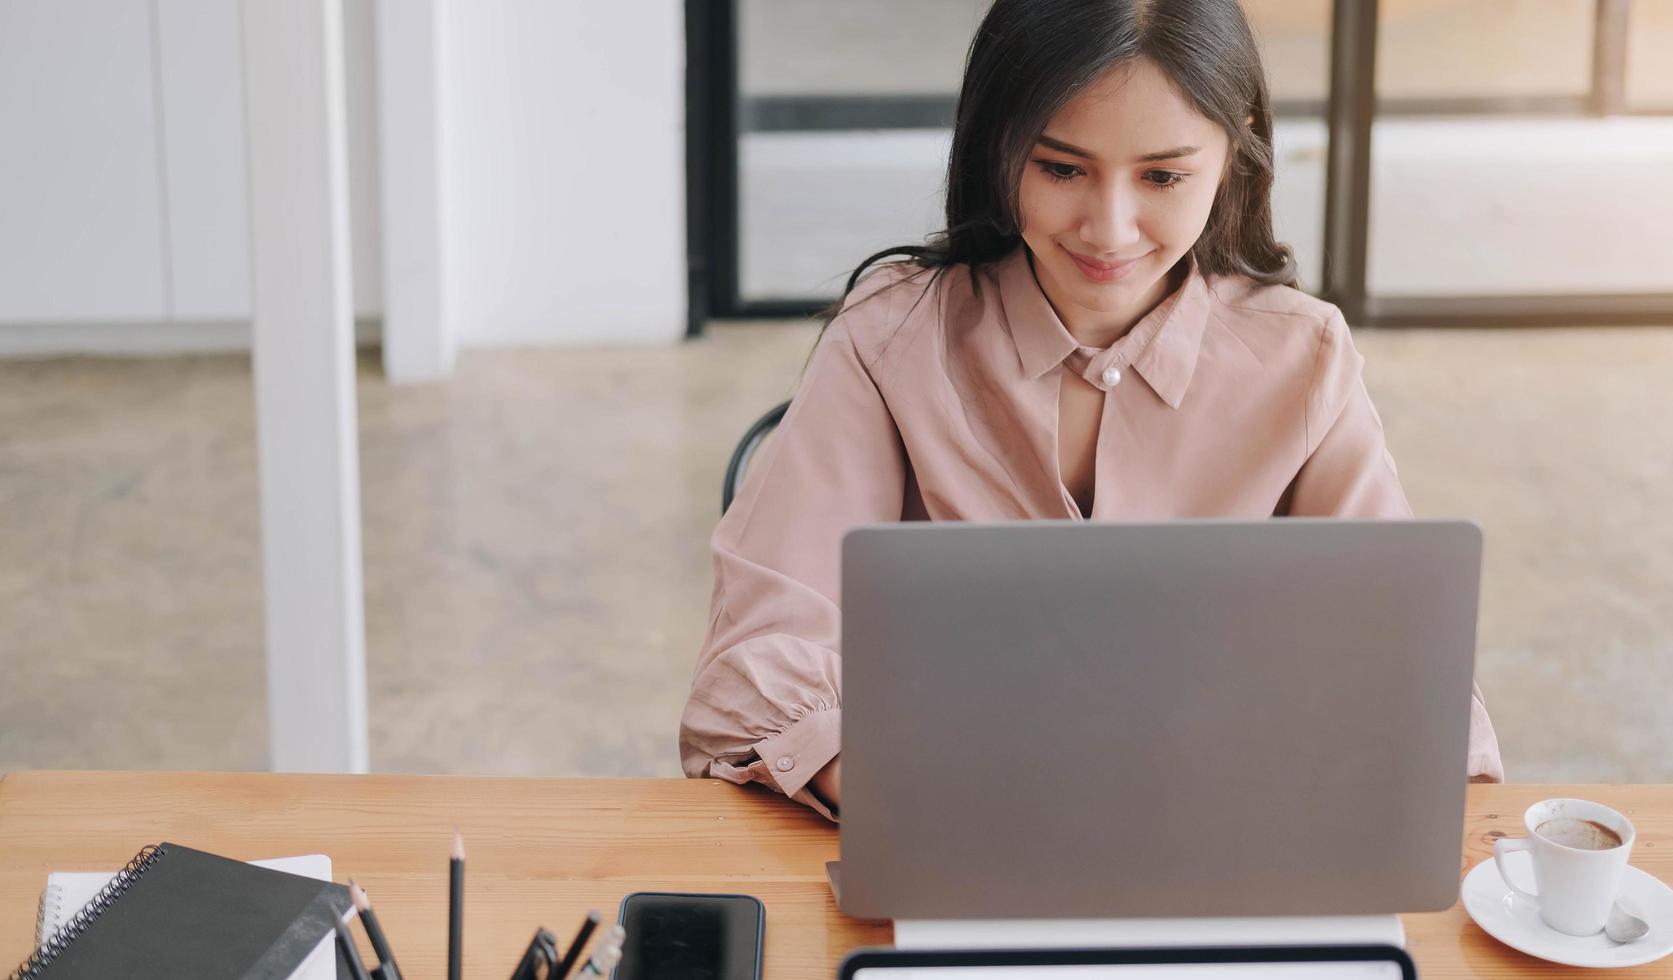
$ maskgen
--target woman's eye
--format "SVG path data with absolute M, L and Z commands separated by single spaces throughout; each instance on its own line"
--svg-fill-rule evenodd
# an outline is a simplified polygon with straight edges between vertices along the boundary
M 1073 165 L 1053 162 L 1039 161 L 1041 169 L 1047 176 L 1057 181 L 1065 181 L 1071 179 L 1079 173 L 1080 168 Z
M 1177 172 L 1153 170 L 1146 173 L 1144 179 L 1154 184 L 1159 188 L 1166 189 L 1176 186 L 1184 180 L 1186 175 Z

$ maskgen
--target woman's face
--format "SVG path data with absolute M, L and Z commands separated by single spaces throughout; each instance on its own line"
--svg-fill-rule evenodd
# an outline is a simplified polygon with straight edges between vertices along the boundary
M 1059 111 L 1048 123 L 1026 166 L 1019 191 L 1023 239 L 1033 253 L 1036 276 L 1055 309 L 1078 335 L 1123 332 L 1165 297 L 1171 287 L 1166 274 L 1197 240 L 1206 224 L 1227 159 L 1229 141 L 1223 129 L 1197 112 L 1149 59 L 1139 58 L 1111 71 Z

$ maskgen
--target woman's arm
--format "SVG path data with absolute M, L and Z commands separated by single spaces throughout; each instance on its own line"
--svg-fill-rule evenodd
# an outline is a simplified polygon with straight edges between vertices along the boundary
M 830 325 L 816 349 L 788 413 L 751 468 L 739 495 L 712 536 L 715 580 L 710 628 L 702 648 L 680 730 L 682 765 L 688 775 L 763 783 L 832 817 L 836 798 L 834 759 L 839 749 L 840 678 L 837 648 L 840 540 L 855 525 L 900 520 L 907 468 L 903 443 L 854 336 L 853 315 L 887 316 L 892 305 L 880 297 L 858 310 L 852 306 Z M 831 766 L 815 792 L 808 784 Z
M 1349 330 L 1339 313 L 1334 313 L 1322 331 L 1304 409 L 1305 447 L 1306 455 L 1291 489 L 1290 515 L 1380 518 L 1410 518 L 1412 512 L 1400 482 L 1394 461 L 1387 448 L 1381 422 L 1362 380 L 1364 359 L 1353 344 Z
M 1306 405 L 1307 456 L 1291 488 L 1290 515 L 1380 518 L 1408 518 L 1413 515 L 1386 444 L 1382 425 L 1363 382 L 1363 356 L 1355 349 L 1347 326 L 1338 312 L 1324 326 Z M 1498 741 L 1477 684 L 1472 691 L 1468 773 L 1472 781 L 1503 782 L 1504 774 Z

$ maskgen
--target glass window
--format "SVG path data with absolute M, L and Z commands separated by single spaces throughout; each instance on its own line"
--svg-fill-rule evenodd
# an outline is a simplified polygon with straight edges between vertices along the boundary
M 1673 114 L 1673 0 L 1639 0 L 1629 6 L 1625 88 L 1626 100 L 1630 108 L 1664 110 Z
M 1331 13 L 1330 0 L 1245 0 L 1244 7 L 1259 46 L 1274 107 L 1274 167 L 1273 208 L 1275 237 L 1291 246 L 1295 254 L 1302 288 L 1316 293 L 1322 286 L 1324 204 L 1328 142 L 1328 130 L 1324 115 L 1328 99 Z
M 1595 0 L 1381 0 L 1378 10 L 1377 94 L 1381 100 L 1467 98 L 1583 97 L 1591 91 L 1591 55 L 1596 13 Z
M 835 298 L 860 260 L 885 247 L 918 242 L 943 227 L 943 181 L 951 137 L 950 129 L 816 132 L 761 132 L 744 134 L 739 142 L 740 221 L 739 294 L 743 300 Z
M 794 95 L 844 95 L 957 94 L 968 44 L 989 4 L 988 0 L 855 0 L 739 0 L 739 93 L 744 97 Z
M 882 102 L 905 96 L 931 103 L 944 99 L 948 118 L 960 84 L 967 47 L 988 0 L 917 0 L 904 4 L 886 0 L 742 0 L 739 5 L 739 88 L 741 129 L 739 151 L 739 293 L 742 301 L 826 299 L 835 297 L 862 258 L 890 245 L 917 242 L 943 226 L 943 184 L 950 129 L 843 129 L 839 117 L 857 106 L 886 118 Z M 760 106 L 798 104 L 796 130 L 751 131 Z
M 1461 296 L 1644 293 L 1673 289 L 1673 194 L 1664 177 L 1673 170 L 1673 117 L 1592 117 L 1580 110 L 1537 114 L 1423 115 L 1387 112 L 1393 96 L 1483 95 L 1525 96 L 1588 92 L 1594 3 L 1436 0 L 1385 0 L 1379 42 L 1379 117 L 1374 125 L 1368 287 L 1372 296 Z
M 1330 0 L 1244 0 L 1243 7 L 1257 40 L 1268 77 L 1270 94 L 1275 103 L 1315 103 L 1321 112 L 1328 98 L 1330 63 L 1329 39 L 1332 17 Z
M 952 132 L 945 128 L 841 129 L 820 123 L 821 116 L 897 97 L 944 98 L 949 110 L 957 94 L 968 47 L 988 0 L 862 0 L 835 5 L 822 0 L 742 0 L 739 6 L 739 80 L 742 127 L 739 149 L 739 288 L 741 301 L 825 299 L 836 296 L 859 261 L 879 248 L 920 241 L 944 226 L 944 178 Z M 1249 0 L 1247 7 L 1271 81 L 1276 106 L 1274 230 L 1295 249 L 1304 287 L 1316 289 L 1321 281 L 1323 209 L 1327 132 L 1322 114 L 1328 85 L 1330 0 Z M 796 130 L 752 128 L 764 103 L 781 110 L 786 103 L 801 103 L 792 115 L 806 124 Z

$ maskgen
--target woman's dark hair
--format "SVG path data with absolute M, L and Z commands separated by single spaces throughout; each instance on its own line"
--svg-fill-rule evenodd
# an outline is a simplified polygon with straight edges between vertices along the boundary
M 1204 117 L 1220 125 L 1230 138 L 1228 164 L 1203 232 L 1192 249 L 1204 275 L 1241 274 L 1263 284 L 1296 285 L 1296 267 L 1290 249 L 1273 238 L 1270 196 L 1273 180 L 1272 119 L 1265 77 L 1254 39 L 1238 0 L 994 0 L 971 42 L 957 107 L 946 181 L 946 226 L 921 244 L 887 248 L 866 258 L 850 275 L 842 296 L 823 313 L 828 325 L 868 268 L 891 255 L 934 272 L 931 283 L 949 267 L 967 263 L 973 270 L 1009 254 L 1021 240 L 1017 197 L 1024 166 L 1050 119 L 1067 103 L 1111 69 L 1143 56 L 1154 62 Z

